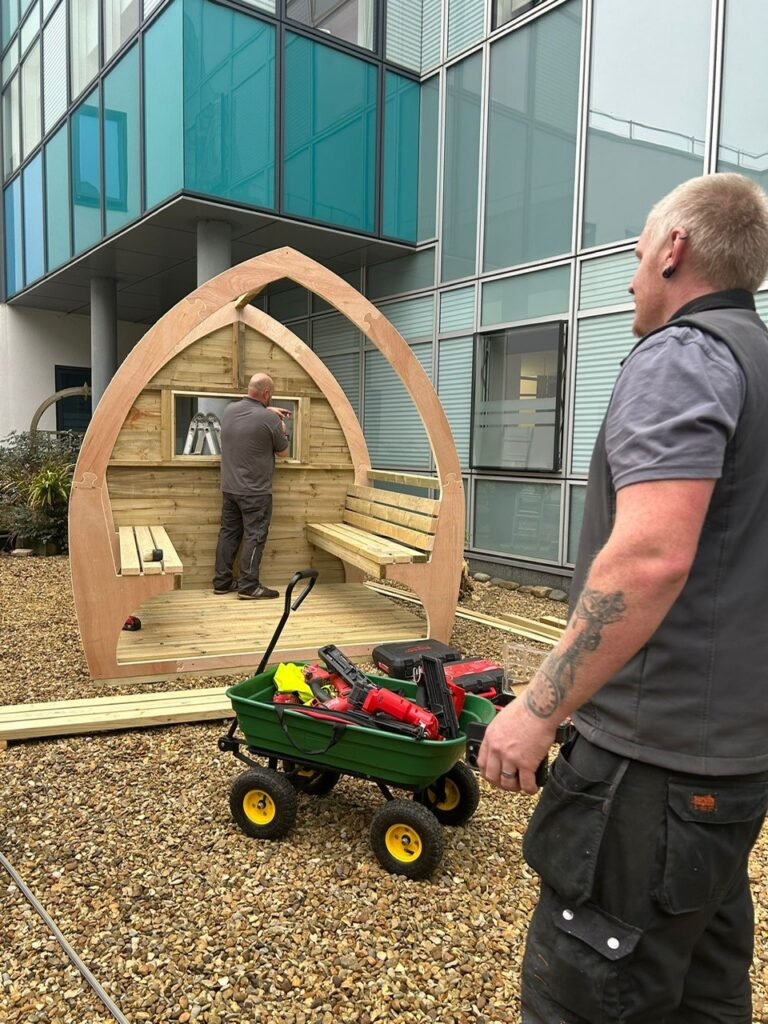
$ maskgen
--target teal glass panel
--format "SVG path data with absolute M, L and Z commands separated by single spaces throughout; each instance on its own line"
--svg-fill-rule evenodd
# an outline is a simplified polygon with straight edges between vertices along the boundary
M 134 46 L 121 60 L 104 80 L 104 103 L 103 118 L 105 177 L 106 229 L 109 234 L 140 215 L 140 151 L 139 136 L 140 128 L 138 47 Z
M 100 116 L 98 88 L 94 90 L 74 111 L 71 121 L 71 187 L 74 218 L 74 249 L 75 255 L 95 244 L 101 237 L 101 164 L 99 138 L 99 122 Z
M 581 1 L 574 0 L 501 39 L 491 47 L 487 174 L 483 265 L 486 272 L 570 252 L 572 239 L 581 30 Z
M 67 127 L 63 125 L 45 146 L 47 268 L 50 272 L 70 258 L 71 252 L 69 206 L 69 153 Z
M 435 265 L 435 250 L 432 248 L 369 267 L 367 271 L 366 294 L 371 299 L 434 287 Z
M 375 228 L 376 108 L 377 74 L 374 65 L 301 37 L 286 33 L 284 106 L 285 114 L 284 211 L 291 214 L 370 232 Z
M 561 492 L 561 484 L 524 483 L 500 481 L 476 480 L 475 488 L 474 545 L 477 549 L 516 557 L 557 562 L 559 558 L 559 535 Z
M 678 184 L 703 173 L 708 86 L 711 15 L 711 0 L 648 0 L 640 5 L 633 0 L 613 0 L 594 5 L 582 246 L 589 247 L 639 235 L 651 206 Z M 658 68 L 671 68 L 670 74 L 658 74 Z
M 204 0 L 185 0 L 184 13 L 184 177 L 186 189 L 261 207 L 274 208 L 275 189 L 275 27 L 256 18 Z
M 29 284 L 44 275 L 43 185 L 42 180 L 42 157 L 40 153 L 28 164 L 23 173 L 24 240 L 25 284 Z
M 144 36 L 144 94 L 147 98 L 162 97 L 162 102 L 146 102 L 144 117 L 145 147 L 145 206 L 149 208 L 183 188 L 184 160 L 183 115 L 183 61 L 182 0 L 175 0 L 154 22 Z
M 570 276 L 570 266 L 561 266 L 493 281 L 482 285 L 481 323 L 484 327 L 543 317 L 565 316 L 569 308 Z
M 482 55 L 477 53 L 447 70 L 443 211 L 442 281 L 447 281 L 471 276 L 475 273 L 480 138 Z
M 4 47 L 17 27 L 19 18 L 19 13 L 18 0 L 3 0 L 0 9 L 0 17 L 2 21 L 2 46 Z
M 570 488 L 570 505 L 567 559 L 568 563 L 575 564 L 583 522 L 586 492 L 586 487 L 575 486 Z
M 23 286 L 22 218 L 21 197 L 21 180 L 18 176 L 4 192 L 5 273 L 6 292 L 9 297 L 19 291 Z
M 419 169 L 418 159 L 420 118 L 420 87 L 418 83 L 387 71 L 385 78 L 384 147 L 382 214 L 382 230 L 384 235 L 416 242 Z
M 437 181 L 438 137 L 439 133 L 439 77 L 435 76 L 421 84 L 419 141 L 418 218 L 417 236 L 419 241 L 424 241 L 434 238 L 436 233 Z
M 759 182 L 764 189 L 768 188 L 768 119 L 765 115 L 766 99 L 768 95 L 768 64 L 765 59 L 765 40 L 768 35 L 768 5 L 762 0 L 741 0 L 738 4 L 728 4 L 725 13 L 725 44 L 721 101 L 720 130 L 717 170 L 740 172 Z

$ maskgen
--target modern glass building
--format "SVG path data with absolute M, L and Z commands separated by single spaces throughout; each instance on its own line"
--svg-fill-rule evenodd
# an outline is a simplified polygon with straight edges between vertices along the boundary
M 766 0 L 336 0 L 2 0 L 3 307 L 0 322 L 0 435 L 27 426 L 36 406 L 58 387 L 92 378 L 97 396 L 128 349 L 158 317 L 202 281 L 245 258 L 289 244 L 336 270 L 378 304 L 404 336 L 435 383 L 451 423 L 465 472 L 468 555 L 478 560 L 541 568 L 565 575 L 574 558 L 591 449 L 622 358 L 631 346 L 633 247 L 651 205 L 683 179 L 734 169 L 768 185 L 768 67 L 762 53 L 768 25 Z M 375 467 L 429 472 L 431 455 L 417 415 L 391 368 L 340 315 L 287 282 L 262 297 L 267 310 L 305 340 L 331 368 L 359 414 Z M 85 418 L 76 400 L 42 425 L 63 427 Z M 758 297 L 762 314 L 768 314 L 767 290 Z

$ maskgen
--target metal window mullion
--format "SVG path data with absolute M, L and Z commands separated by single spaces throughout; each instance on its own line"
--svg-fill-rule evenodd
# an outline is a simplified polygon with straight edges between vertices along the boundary
M 285 57 L 286 34 L 284 24 L 280 20 L 275 27 L 275 64 L 274 83 L 275 109 L 274 113 L 275 141 L 274 160 L 275 158 L 273 208 L 279 213 L 284 209 L 284 169 L 285 149 L 284 126 L 285 106 L 284 99 L 286 62 Z M 276 11 L 280 15 L 281 0 L 278 0 Z
M 376 84 L 375 141 L 374 158 L 375 162 L 374 173 L 374 208 L 373 227 L 374 233 L 378 236 L 382 235 L 384 195 L 383 197 L 385 145 L 384 135 L 385 127 L 384 109 L 385 95 L 385 72 L 383 64 L 379 64 L 377 68 Z M 365 159 L 366 173 L 370 154 L 366 153 Z
M 481 274 L 483 267 L 483 255 L 485 228 L 485 214 L 487 157 L 490 77 L 490 52 L 489 45 L 484 43 L 482 52 L 480 116 L 478 167 L 477 216 L 476 233 L 475 276 Z
M 442 283 L 442 262 L 444 215 L 445 144 L 446 140 L 447 100 L 447 71 L 441 67 L 438 71 L 439 81 L 437 159 L 436 207 L 435 216 L 436 233 L 435 256 L 435 269 L 434 282 Z
M 591 17 L 592 0 L 582 0 L 582 24 L 581 28 L 579 78 L 578 91 L 575 156 L 573 216 L 571 246 L 571 252 L 578 253 L 581 240 L 581 224 L 583 215 L 584 187 L 590 77 Z
M 718 165 L 719 143 L 725 51 L 725 0 L 713 0 L 713 27 L 712 32 L 708 100 L 708 112 L 704 162 L 704 174 L 715 173 Z
M 571 303 L 568 321 L 568 334 L 566 354 L 565 380 L 566 388 L 563 406 L 564 422 L 564 439 L 562 472 L 566 478 L 570 477 L 572 458 L 575 397 L 577 350 L 578 298 L 581 286 L 581 261 L 575 259 L 571 275 Z M 567 539 L 564 551 L 564 561 L 567 554 Z

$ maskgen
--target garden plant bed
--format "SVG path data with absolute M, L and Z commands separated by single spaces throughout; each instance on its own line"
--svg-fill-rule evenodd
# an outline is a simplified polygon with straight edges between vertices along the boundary
M 283 841 L 262 844 L 246 838 L 229 817 L 227 787 L 239 768 L 215 747 L 222 726 L 210 723 L 13 744 L 0 757 L 0 850 L 16 868 L 130 1022 L 226 1024 L 323 1024 L 378 1021 L 449 1024 L 507 1024 L 517 1019 L 519 973 L 525 930 L 535 899 L 535 879 L 521 858 L 520 840 L 535 799 L 501 795 L 484 784 L 481 805 L 468 826 L 451 831 L 441 867 L 430 882 L 412 882 L 385 872 L 371 859 L 366 830 L 380 797 L 372 786 L 345 778 L 327 798 L 302 798 L 296 829 Z M 102 695 L 105 689 L 89 681 L 76 630 L 66 558 L 15 560 L 1 555 L 0 703 L 25 703 Z M 110 1024 L 109 1016 L 0 868 L 0 1019 L 6 1024 Z M 755 1021 L 768 1023 L 768 830 L 764 830 L 749 866 L 756 898 Z M 462 605 L 492 615 L 507 611 L 533 618 L 564 613 L 562 605 L 475 582 L 474 599 Z M 500 659 L 509 635 L 462 621 L 451 640 L 464 651 Z M 217 677 L 163 683 L 164 689 L 225 685 L 235 680 Z

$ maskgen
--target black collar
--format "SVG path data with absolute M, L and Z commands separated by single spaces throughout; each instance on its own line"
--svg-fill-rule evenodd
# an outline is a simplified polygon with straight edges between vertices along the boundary
M 714 292 L 699 296 L 684 305 L 670 317 L 670 321 L 689 315 L 708 310 L 727 308 L 742 308 L 754 311 L 756 307 L 752 293 L 745 289 L 729 289 Z

